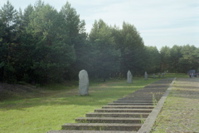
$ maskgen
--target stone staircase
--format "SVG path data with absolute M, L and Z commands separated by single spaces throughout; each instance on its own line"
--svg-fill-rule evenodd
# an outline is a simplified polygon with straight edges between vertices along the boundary
M 77 118 L 75 119 L 77 123 L 66 124 L 62 125 L 62 130 L 58 131 L 50 131 L 47 133 L 112 133 L 110 132 L 119 133 L 134 133 L 138 131 L 141 127 L 145 120 L 149 115 L 169 86 L 172 81 L 172 79 L 163 79 L 145 87 L 135 92 L 115 101 L 104 106 L 100 109 L 95 109 L 93 113 L 90 113 L 86 114 L 86 117 Z

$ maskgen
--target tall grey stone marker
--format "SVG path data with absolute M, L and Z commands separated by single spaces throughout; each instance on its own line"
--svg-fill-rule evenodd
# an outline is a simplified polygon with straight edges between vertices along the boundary
M 128 70 L 127 75 L 127 83 L 132 83 L 132 75 L 130 71 L 131 70 Z
M 149 79 L 148 78 L 148 75 L 146 71 L 144 75 L 145 80 Z
M 79 73 L 79 94 L 83 96 L 86 95 L 88 95 L 89 81 L 88 74 L 86 70 L 81 70 Z

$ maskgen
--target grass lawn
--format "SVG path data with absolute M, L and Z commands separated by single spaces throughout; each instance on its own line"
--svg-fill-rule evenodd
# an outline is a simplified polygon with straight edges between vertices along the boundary
M 89 90 L 90 96 L 78 96 L 78 87 L 73 85 L 70 89 L 66 86 L 60 85 L 47 86 L 48 89 L 41 88 L 41 89 L 37 91 L 38 97 L 33 91 L 33 96 L 29 93 L 27 98 L 25 93 L 18 97 L 11 100 L 7 100 L 0 103 L 0 133 L 42 133 L 46 132 L 50 130 L 60 130 L 62 124 L 67 123 L 75 123 L 74 119 L 78 117 L 84 117 L 86 113 L 95 111 L 93 110 L 101 107 L 101 106 L 135 91 L 136 90 L 142 88 L 148 84 L 154 82 L 159 79 L 153 79 L 145 80 L 142 78 L 134 78 L 133 84 L 129 84 L 124 80 L 114 80 L 106 82 L 96 83 L 91 83 Z

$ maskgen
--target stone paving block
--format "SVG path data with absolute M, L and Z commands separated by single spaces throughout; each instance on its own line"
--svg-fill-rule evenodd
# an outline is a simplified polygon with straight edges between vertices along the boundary
M 124 118 L 120 117 L 121 118 L 117 117 L 82 117 L 74 119 L 77 121 L 75 122 L 82 123 L 126 123 L 124 124 L 129 123 L 140 123 L 140 124 L 146 119 L 142 118 L 132 118 L 122 117 Z
M 151 105 L 143 105 L 145 106 L 141 105 L 106 105 L 102 107 L 103 109 L 110 108 L 117 108 L 130 109 L 152 109 L 155 107 Z
M 98 112 L 133 112 L 131 113 L 136 112 L 149 113 L 153 110 L 151 109 L 96 109 L 93 111 Z
M 110 112 L 112 113 L 108 112 L 93 112 L 95 113 L 90 113 L 86 114 L 86 117 L 124 117 L 139 118 L 144 118 L 148 117 L 149 113 L 139 113 L 141 112 L 137 113 L 130 113 L 126 112 L 122 113 L 124 112 L 118 112 L 120 113 L 116 112 L 117 113 Z
M 141 124 L 124 124 L 118 123 L 120 124 L 116 123 L 72 123 L 70 124 L 71 123 L 62 125 L 62 130 L 105 130 L 120 131 L 135 131 L 139 130 L 139 128 L 143 125 Z

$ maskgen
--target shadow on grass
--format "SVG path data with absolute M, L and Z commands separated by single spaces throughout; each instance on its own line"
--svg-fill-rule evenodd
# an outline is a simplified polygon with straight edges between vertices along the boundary
M 90 94 L 87 96 L 79 96 L 78 93 L 78 89 L 64 90 L 52 91 L 51 94 L 45 94 L 44 92 L 43 96 L 36 97 L 32 98 L 26 98 L 10 100 L 0 102 L 0 110 L 13 110 L 11 109 L 20 110 L 24 110 L 22 109 L 38 106 L 48 106 L 61 105 L 65 106 L 69 105 L 92 106 L 101 106 L 113 101 L 126 95 L 132 93 L 137 90 L 142 88 L 146 85 L 151 83 L 155 81 L 157 81 L 157 79 L 152 79 L 145 81 L 146 80 L 142 80 L 138 79 L 140 80 L 136 80 L 131 84 L 127 84 L 125 80 L 116 81 L 104 83 L 97 85 L 90 86 L 89 91 Z

